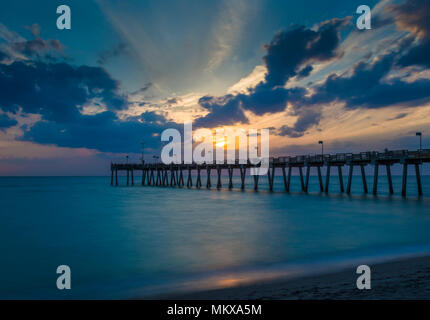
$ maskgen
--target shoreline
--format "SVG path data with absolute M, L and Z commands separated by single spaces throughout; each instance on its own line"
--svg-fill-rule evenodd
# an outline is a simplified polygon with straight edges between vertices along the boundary
M 401 258 L 386 262 L 368 264 L 371 270 L 371 290 L 357 290 L 356 281 L 360 275 L 356 273 L 356 266 L 345 267 L 338 271 L 321 273 L 317 275 L 299 276 L 295 278 L 274 280 L 234 287 L 201 291 L 176 293 L 147 297 L 144 299 L 211 300 L 257 300 L 261 299 L 270 300 L 325 299 L 430 299 L 430 254 L 425 256 Z

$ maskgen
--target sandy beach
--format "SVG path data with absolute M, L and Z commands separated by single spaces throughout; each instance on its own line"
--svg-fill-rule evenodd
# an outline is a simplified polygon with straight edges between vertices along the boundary
M 357 290 L 356 285 L 356 280 L 358 276 L 355 272 L 355 268 L 351 267 L 338 272 L 304 277 L 286 280 L 281 280 L 238 287 L 191 293 L 171 295 L 157 298 L 172 299 L 212 299 L 216 300 L 245 299 L 430 299 L 430 256 L 425 256 L 375 264 L 369 264 L 372 272 L 371 281 L 372 288 L 368 290 Z

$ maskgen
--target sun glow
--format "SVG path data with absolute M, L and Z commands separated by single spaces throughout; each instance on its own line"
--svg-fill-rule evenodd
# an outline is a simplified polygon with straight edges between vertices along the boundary
M 215 144 L 216 147 L 219 148 L 223 148 L 226 144 L 226 142 L 224 138 L 223 140 L 217 141 Z

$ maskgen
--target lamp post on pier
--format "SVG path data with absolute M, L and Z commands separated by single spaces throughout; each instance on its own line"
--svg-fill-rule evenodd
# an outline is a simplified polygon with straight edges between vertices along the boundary
M 419 136 L 420 143 L 419 144 L 420 147 L 419 148 L 420 154 L 422 150 L 422 132 L 416 132 L 416 136 Z
M 321 144 L 321 149 L 322 147 L 321 153 L 323 159 L 324 156 L 324 142 L 321 140 L 317 143 Z

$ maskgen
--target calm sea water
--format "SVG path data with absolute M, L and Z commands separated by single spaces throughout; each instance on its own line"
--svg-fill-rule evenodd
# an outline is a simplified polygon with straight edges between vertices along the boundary
M 122 176 L 118 188 L 109 187 L 110 177 L 0 177 L 1 220 L 0 227 L 0 298 L 130 298 L 168 292 L 174 290 L 218 288 L 268 278 L 295 274 L 305 270 L 311 271 L 325 265 L 337 265 L 365 257 L 384 258 L 430 251 L 430 198 L 416 198 L 415 177 L 409 176 L 408 199 L 387 195 L 386 178 L 380 177 L 380 196 L 362 195 L 360 176 L 354 177 L 352 195 L 339 194 L 337 176 L 331 178 L 332 193 L 328 195 L 318 193 L 317 177 L 311 177 L 310 195 L 299 193 L 299 177 L 293 177 L 291 195 L 283 192 L 282 177 L 276 177 L 275 192 L 267 192 L 266 178 L 262 180 L 261 191 L 253 192 L 251 184 L 245 192 L 238 190 L 190 190 L 186 188 L 126 187 Z M 64 264 L 70 266 L 72 273 L 72 289 L 61 291 L 56 288 L 56 267 Z M 430 176 L 423 176 L 424 193 L 430 194 Z M 395 191 L 399 194 L 401 177 L 394 177 Z

